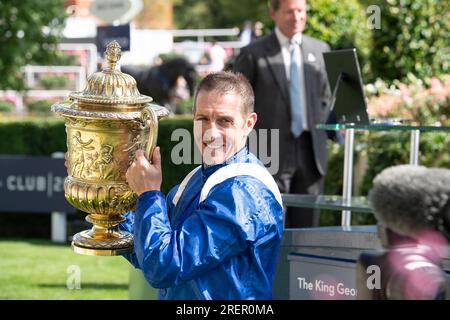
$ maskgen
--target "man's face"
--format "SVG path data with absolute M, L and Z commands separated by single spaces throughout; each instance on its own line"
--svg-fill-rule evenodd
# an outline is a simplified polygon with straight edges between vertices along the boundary
M 303 32 L 305 27 L 306 19 L 306 0 L 280 0 L 280 6 L 276 11 L 271 8 L 270 10 L 270 14 L 272 18 L 282 33 L 289 38 L 293 36 L 297 33 Z
M 241 97 L 235 94 L 221 94 L 216 91 L 209 91 L 201 90 L 197 96 L 194 117 L 194 135 L 197 146 L 201 152 L 204 163 L 208 165 L 220 164 L 228 159 L 238 151 L 245 146 L 247 137 L 251 131 L 256 121 L 256 114 L 252 113 L 248 115 L 244 115 L 241 106 Z

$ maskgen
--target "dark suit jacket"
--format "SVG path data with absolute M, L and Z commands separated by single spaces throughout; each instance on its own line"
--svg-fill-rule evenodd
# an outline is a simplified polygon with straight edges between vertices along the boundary
M 289 87 L 284 65 L 281 48 L 275 33 L 273 33 L 254 42 L 242 49 L 234 64 L 234 71 L 244 74 L 252 85 L 255 95 L 255 112 L 259 115 L 255 129 L 280 129 L 280 166 L 283 166 L 284 155 L 292 150 L 293 137 L 290 131 L 291 116 L 290 109 Z M 327 135 L 325 131 L 316 129 L 316 124 L 325 123 L 329 115 L 329 101 L 331 96 L 325 69 L 322 53 L 331 50 L 327 44 L 319 40 L 303 35 L 301 48 L 304 65 L 305 84 L 307 107 L 308 126 L 312 137 L 313 151 L 318 174 L 325 175 L 327 163 L 327 152 L 326 143 Z

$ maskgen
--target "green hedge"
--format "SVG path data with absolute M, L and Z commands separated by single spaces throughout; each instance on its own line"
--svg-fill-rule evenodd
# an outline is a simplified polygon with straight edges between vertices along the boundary
M 41 120 L 12 121 L 0 122 L 0 154 L 37 155 L 49 155 L 54 152 L 66 150 L 65 131 L 64 122 L 58 119 L 43 119 Z
M 366 195 L 371 188 L 373 179 L 377 173 L 390 166 L 409 163 L 410 137 L 409 132 L 390 132 L 388 133 L 367 133 L 360 137 L 359 145 L 364 145 L 368 158 L 368 167 L 361 186 L 360 193 Z M 437 167 L 450 168 L 450 132 L 428 132 L 426 133 L 421 133 L 420 143 L 419 145 L 420 149 L 419 164 L 429 167 Z
M 172 132 L 176 129 L 185 129 L 192 133 L 193 123 L 191 117 L 186 116 L 184 117 L 178 117 L 160 121 L 158 139 L 158 144 L 161 149 L 163 172 L 163 180 L 162 191 L 165 192 L 169 191 L 173 186 L 181 182 L 182 179 L 197 165 L 193 164 L 184 164 L 176 165 L 172 163 L 171 154 L 173 147 L 179 143 L 179 141 L 171 141 Z M 193 159 L 194 143 L 191 139 L 191 159 Z
M 66 143 L 66 136 L 64 123 L 63 119 L 47 118 L 42 119 L 19 121 L 10 121 L 0 122 L 0 154 L 37 155 L 49 155 L 54 152 L 64 152 L 67 150 Z M 162 188 L 165 193 L 183 178 L 196 165 L 173 165 L 170 158 L 172 149 L 179 141 L 171 141 L 171 137 L 173 130 L 180 128 L 184 128 L 192 133 L 192 120 L 188 116 L 161 120 L 158 139 L 158 144 L 161 148 L 163 167 L 163 173 L 164 179 Z M 194 148 L 192 143 L 192 153 Z
M 43 118 L 34 120 L 16 121 L 0 121 L 0 154 L 33 155 L 49 155 L 54 152 L 66 152 L 66 137 L 64 120 L 56 118 Z M 161 191 L 165 192 L 178 183 L 195 165 L 172 165 L 170 159 L 172 147 L 179 142 L 171 140 L 171 132 L 177 128 L 184 128 L 192 132 L 192 120 L 186 117 L 160 121 L 158 144 L 161 148 L 164 180 Z M 8 213 L 0 211 L 0 237 L 49 238 L 50 232 L 50 216 L 46 214 L 18 213 Z M 68 216 L 68 234 L 72 235 L 91 226 L 83 223 L 85 214 L 78 211 L 77 215 Z
M 43 99 L 45 100 L 40 100 L 30 101 L 26 103 L 26 106 L 29 111 L 33 114 L 44 116 L 47 115 L 51 115 L 51 107 L 55 102 L 56 101 L 49 100 Z
M 55 89 L 63 89 L 67 87 L 70 83 L 70 80 L 64 75 L 45 75 L 40 78 L 40 81 L 43 87 L 48 90 Z
M 361 178 L 361 182 L 358 189 L 354 188 L 353 193 L 359 195 L 366 196 L 372 187 L 372 182 L 376 175 L 386 168 L 391 166 L 409 163 L 410 137 L 410 132 L 389 131 L 391 132 L 374 132 L 356 133 L 355 138 L 355 149 L 354 162 L 356 166 L 362 158 L 367 158 L 367 166 Z M 450 132 L 428 132 L 420 134 L 420 149 L 419 164 L 429 167 L 437 167 L 450 168 Z M 328 167 L 328 171 L 325 182 L 325 194 L 331 195 L 336 194 L 340 195 L 342 191 L 343 174 L 344 146 L 334 144 L 330 144 L 329 148 Z M 363 225 L 374 224 L 376 221 L 372 214 L 352 212 L 352 225 Z M 321 216 L 321 225 L 333 225 L 340 224 L 340 215 L 335 212 L 324 211 Z
M 11 112 L 15 106 L 12 102 L 6 101 L 0 101 L 0 112 Z

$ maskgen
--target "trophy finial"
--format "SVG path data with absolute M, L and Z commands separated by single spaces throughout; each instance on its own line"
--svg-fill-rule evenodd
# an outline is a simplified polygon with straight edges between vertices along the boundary
M 118 61 L 120 60 L 121 56 L 121 47 L 117 41 L 113 40 L 113 41 L 109 43 L 106 47 L 105 55 L 107 60 L 107 70 L 111 70 L 111 71 L 115 70 L 115 67 Z

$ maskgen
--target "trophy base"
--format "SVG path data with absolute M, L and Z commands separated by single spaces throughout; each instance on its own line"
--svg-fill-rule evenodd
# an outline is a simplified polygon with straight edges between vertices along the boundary
M 105 234 L 99 234 L 95 233 L 95 230 L 87 230 L 76 234 L 73 239 L 72 246 L 74 252 L 81 254 L 95 256 L 117 256 L 132 252 L 133 248 L 133 237 L 129 232 L 121 231 L 120 232 L 116 231 Z
M 133 252 L 132 251 L 132 247 L 128 249 L 96 249 L 80 247 L 75 244 L 72 241 L 72 247 L 73 251 L 79 254 L 94 256 L 118 256 Z

